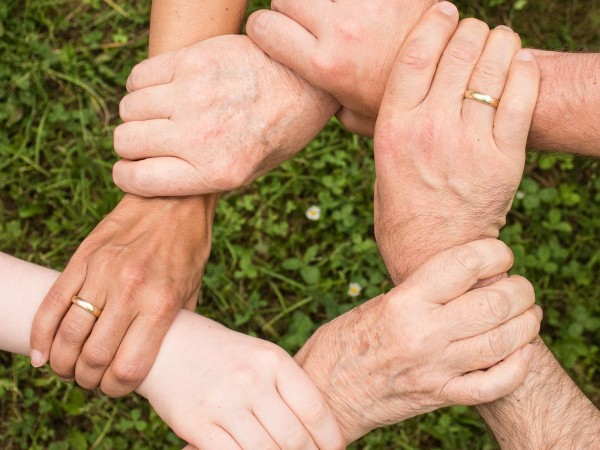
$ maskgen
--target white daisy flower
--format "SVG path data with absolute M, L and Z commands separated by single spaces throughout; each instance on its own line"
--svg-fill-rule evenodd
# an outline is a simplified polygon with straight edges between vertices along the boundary
M 349 284 L 348 291 L 348 295 L 352 297 L 356 297 L 360 295 L 362 288 L 358 283 L 353 282 Z
M 317 221 L 320 219 L 321 215 L 321 211 L 319 207 L 314 205 L 312 206 L 306 210 L 306 216 L 309 220 L 313 221 Z
M 521 200 L 522 199 L 525 197 L 525 193 L 522 191 L 517 191 L 516 196 L 516 198 Z

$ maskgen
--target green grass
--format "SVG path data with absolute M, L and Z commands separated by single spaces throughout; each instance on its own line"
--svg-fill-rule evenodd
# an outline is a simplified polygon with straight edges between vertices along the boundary
M 2 0 L 0 8 L 0 250 L 60 270 L 79 243 L 114 206 L 122 194 L 111 184 L 110 169 L 115 158 L 111 142 L 112 130 L 118 123 L 117 107 L 130 68 L 146 54 L 149 2 L 117 2 L 126 13 L 101 0 L 72 1 L 62 0 L 32 1 Z M 240 193 L 229 195 L 219 204 L 213 251 L 204 282 L 204 301 L 198 311 L 243 332 L 267 338 L 293 352 L 322 323 L 390 287 L 373 238 L 372 199 L 373 166 L 371 141 L 350 136 L 333 121 L 301 155 Z M 570 373 L 596 404 L 600 404 L 600 285 L 597 278 L 600 271 L 600 183 L 598 162 L 569 157 L 531 154 L 521 189 L 524 196 L 516 201 L 502 238 L 514 248 L 517 257 L 515 271 L 529 277 L 536 285 L 538 300 L 545 310 L 543 335 Z M 153 448 L 179 448 L 181 444 L 140 397 L 132 396 L 117 402 L 63 383 L 46 370 L 31 370 L 27 359 L 2 353 L 0 357 L 0 448 L 96 449 Z M 492 26 L 503 22 L 514 27 L 529 46 L 574 50 L 600 50 L 600 8 L 597 0 L 563 1 L 460 0 L 459 5 L 464 14 L 485 18 Z M 497 447 L 484 425 L 470 409 L 456 406 L 374 432 L 356 444 L 356 448 L 492 449 Z M 322 219 L 308 223 L 303 212 L 312 204 L 322 207 Z M 366 288 L 357 300 L 346 294 L 350 281 L 357 281 Z M 263 5 L 254 1 L 253 10 Z

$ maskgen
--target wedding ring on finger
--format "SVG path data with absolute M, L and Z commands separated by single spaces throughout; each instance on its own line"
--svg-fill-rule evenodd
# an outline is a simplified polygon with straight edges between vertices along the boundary
M 489 95 L 479 92 L 471 90 L 467 90 L 465 93 L 464 98 L 476 101 L 487 105 L 497 109 L 499 105 L 500 100 Z
M 102 313 L 102 309 L 96 307 L 87 301 L 77 296 L 75 296 L 71 299 L 71 303 L 72 303 L 80 307 L 88 312 L 97 318 L 99 318 L 100 317 Z

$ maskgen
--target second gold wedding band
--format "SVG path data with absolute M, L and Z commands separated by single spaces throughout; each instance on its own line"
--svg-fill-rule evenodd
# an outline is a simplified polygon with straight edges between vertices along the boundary
M 471 90 L 467 90 L 464 96 L 466 99 L 470 99 L 490 106 L 496 109 L 499 107 L 500 100 L 491 96 L 475 91 Z
M 72 303 L 75 304 L 93 315 L 97 318 L 99 318 L 102 313 L 101 309 L 96 307 L 90 303 L 85 300 L 82 299 L 77 296 L 74 296 L 71 300 Z

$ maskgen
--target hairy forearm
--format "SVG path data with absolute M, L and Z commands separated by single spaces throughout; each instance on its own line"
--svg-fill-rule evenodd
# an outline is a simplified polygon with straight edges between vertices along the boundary
M 534 52 L 541 71 L 541 80 L 540 93 L 533 121 L 528 144 L 532 148 L 551 151 L 568 152 L 600 157 L 600 123 L 597 116 L 600 111 L 600 53 L 566 53 L 535 50 Z
M 600 448 L 600 412 L 587 397 L 583 394 L 569 377 L 539 337 L 534 343 L 535 350 L 530 374 L 523 385 L 512 394 L 494 402 L 477 407 L 478 411 L 491 428 L 501 447 L 507 449 L 582 449 Z

